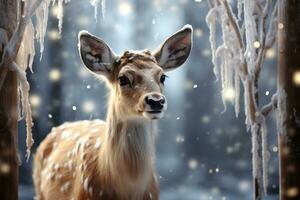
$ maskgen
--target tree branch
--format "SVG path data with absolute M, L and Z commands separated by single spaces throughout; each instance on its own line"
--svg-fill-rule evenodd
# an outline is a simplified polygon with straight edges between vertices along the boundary
M 272 47 L 275 42 L 275 41 L 277 34 L 276 35 L 278 28 L 277 18 L 278 12 L 278 1 L 276 1 L 270 20 L 267 36 L 266 42 L 264 47 L 268 49 Z
M 261 114 L 265 116 L 265 117 L 272 111 L 277 108 L 278 96 L 276 92 L 272 97 L 270 103 L 267 104 L 261 108 Z
M 235 17 L 232 12 L 230 5 L 229 5 L 227 0 L 220 0 L 222 4 L 223 4 L 229 19 L 229 21 L 234 30 L 235 33 L 238 39 L 239 43 L 239 48 L 243 50 L 244 48 L 244 44 L 240 30 L 239 26 Z
M 271 4 L 271 0 L 267 0 L 265 5 L 263 9 L 262 16 L 261 20 L 260 21 L 260 41 L 260 45 L 261 45 L 258 51 L 257 60 L 256 58 L 255 65 L 255 69 L 254 74 L 256 79 L 258 78 L 261 68 L 264 57 L 265 46 L 266 36 L 266 24 Z

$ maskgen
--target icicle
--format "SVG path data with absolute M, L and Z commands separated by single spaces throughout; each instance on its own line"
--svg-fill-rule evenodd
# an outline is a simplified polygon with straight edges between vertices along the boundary
M 42 59 L 42 55 L 44 50 L 44 39 L 46 32 L 48 19 L 49 5 L 51 1 L 52 0 L 44 0 L 36 11 L 36 15 L 35 13 L 36 19 L 36 37 L 39 42 L 40 48 L 40 59 Z
M 63 17 L 63 1 L 65 0 L 58 0 L 57 3 L 58 8 L 56 9 L 58 9 L 57 18 L 59 20 L 58 25 L 59 33 L 60 35 L 62 31 Z
M 102 14 L 102 18 L 105 19 L 106 9 L 106 0 L 102 0 L 101 3 Z
M 238 14 L 238 19 L 241 20 L 242 16 L 243 6 L 244 0 L 237 0 L 237 4 Z
M 235 107 L 235 113 L 236 117 L 238 117 L 240 109 L 240 102 L 239 104 L 240 98 L 240 80 L 239 69 L 240 65 L 237 65 L 235 70 L 234 84 L 235 92 L 235 99 L 234 103 Z
M 100 0 L 90 0 L 90 4 L 94 7 L 94 17 L 97 23 L 98 10 L 98 7 Z M 101 3 L 102 5 L 102 0 Z
M 12 68 L 17 71 L 18 78 L 20 82 L 20 88 L 22 107 L 22 116 L 25 116 L 26 126 L 26 148 L 27 146 L 26 155 L 28 161 L 30 154 L 30 150 L 34 141 L 33 142 L 32 133 L 32 128 L 33 124 L 31 114 L 31 110 L 29 100 L 29 83 L 27 82 L 25 69 L 30 68 L 31 72 L 32 71 L 32 67 L 33 61 L 35 55 L 34 40 L 34 27 L 31 20 L 29 20 L 29 21 L 24 32 L 22 40 L 16 59 L 16 63 L 12 63 Z
M 26 73 L 25 70 L 20 67 L 15 63 L 12 63 L 12 69 L 15 70 L 16 70 L 20 84 L 21 95 L 22 107 L 23 108 L 26 121 L 26 148 L 27 148 L 26 152 L 26 156 L 27 162 L 29 158 L 31 153 L 31 148 L 34 142 L 33 138 L 32 137 L 32 129 L 33 123 L 32 119 L 31 110 L 29 99 L 29 93 L 30 87 L 26 77 Z
M 31 19 L 28 25 L 27 24 L 28 28 L 28 32 L 26 34 L 26 38 L 28 39 L 26 43 L 28 44 L 26 45 L 27 51 L 28 56 L 29 54 L 28 67 L 31 71 L 31 72 L 33 71 L 32 68 L 33 63 L 35 54 L 34 37 L 34 27 L 31 21 Z
M 267 194 L 268 180 L 268 164 L 270 156 L 269 153 L 268 149 L 267 134 L 267 129 L 266 122 L 263 116 L 263 119 L 261 121 L 261 126 L 262 144 L 262 160 L 263 182 L 264 190 L 265 194 Z
M 17 64 L 24 70 L 28 69 L 26 68 L 29 67 L 31 71 L 32 69 L 33 60 L 35 55 L 34 40 L 34 27 L 30 19 L 29 21 L 24 32 L 21 44 L 19 49 L 18 52 L 16 60 Z
M 213 7 L 208 13 L 206 17 L 206 22 L 209 27 L 210 33 L 209 39 L 211 47 L 212 55 L 212 62 L 214 66 L 213 70 L 217 80 L 219 80 L 219 70 L 216 61 L 216 25 L 217 15 L 218 11 L 218 7 Z

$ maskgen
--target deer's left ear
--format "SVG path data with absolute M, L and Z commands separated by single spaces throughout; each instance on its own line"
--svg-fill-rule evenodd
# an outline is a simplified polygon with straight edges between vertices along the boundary
M 184 63 L 187 59 L 190 53 L 192 46 L 192 35 L 193 31 L 192 26 L 186 24 L 183 28 L 174 34 L 165 41 L 161 47 L 156 50 L 153 54 L 157 61 L 160 66 L 165 70 L 171 70 L 178 67 Z

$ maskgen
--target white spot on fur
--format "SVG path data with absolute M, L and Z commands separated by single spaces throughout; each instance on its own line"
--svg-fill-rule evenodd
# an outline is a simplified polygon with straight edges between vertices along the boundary
M 85 178 L 83 185 L 84 187 L 84 189 L 87 193 L 88 191 L 88 183 L 89 185 L 88 180 L 89 182 L 88 178 Z
M 70 186 L 70 182 L 67 182 L 64 184 L 63 185 L 60 189 L 61 192 L 64 193 L 65 193 L 69 190 Z
M 96 141 L 95 145 L 93 146 L 97 149 L 99 149 L 101 146 L 101 139 L 99 137 Z

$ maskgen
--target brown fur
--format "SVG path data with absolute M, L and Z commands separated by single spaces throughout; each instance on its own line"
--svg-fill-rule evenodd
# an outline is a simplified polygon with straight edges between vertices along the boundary
M 120 59 L 120 63 L 116 66 L 110 81 L 112 91 L 110 99 L 107 119 L 107 123 L 99 120 L 67 123 L 53 129 L 46 139 L 42 142 L 35 155 L 33 176 L 38 200 L 63 199 L 71 199 L 84 200 L 89 199 L 122 200 L 159 199 L 159 190 L 158 183 L 156 179 L 154 161 L 154 134 L 152 130 L 155 129 L 155 122 L 143 118 L 139 110 L 143 110 L 143 95 L 149 92 L 161 92 L 162 88 L 158 82 L 158 76 L 162 73 L 162 69 L 158 66 L 150 55 L 141 52 L 139 53 L 125 53 Z M 139 87 L 132 89 L 121 89 L 116 81 L 119 73 L 129 73 L 132 72 L 132 79 L 138 83 Z M 145 75 L 143 70 L 148 71 L 148 77 Z M 101 141 L 101 147 L 98 147 L 98 141 Z M 156 80 L 155 82 L 149 81 L 149 78 Z
M 115 178 L 121 178 L 111 174 L 115 172 L 106 165 L 105 156 L 100 156 L 106 154 L 113 157 L 113 152 L 109 152 L 119 141 L 111 140 L 114 144 L 111 148 L 106 148 L 105 139 L 104 135 L 107 125 L 105 122 L 98 120 L 92 121 L 83 121 L 71 123 L 66 123 L 58 127 L 53 129 L 47 137 L 41 144 L 35 156 L 34 163 L 35 166 L 33 175 L 37 194 L 37 199 L 42 200 L 59 199 L 75 199 L 79 200 L 94 199 L 117 200 L 145 199 L 158 199 L 158 184 L 156 180 L 154 166 L 149 173 L 150 177 L 145 190 L 142 194 L 131 195 L 130 191 L 121 191 L 115 186 L 119 184 Z M 142 163 L 133 161 L 130 154 L 124 154 L 124 162 L 121 167 L 125 168 L 122 174 L 118 174 L 120 177 L 124 173 L 128 174 L 124 184 L 129 184 L 139 179 L 143 172 Z M 98 139 L 102 143 L 100 149 L 96 144 Z M 126 188 L 127 185 L 121 185 L 120 187 Z
M 37 150 L 34 161 L 34 169 L 33 176 L 38 200 L 141 200 L 159 199 L 159 189 L 154 165 L 155 155 L 155 141 L 156 125 L 154 120 L 162 117 L 167 106 L 167 102 L 163 94 L 164 71 L 174 69 L 183 64 L 188 57 L 191 49 L 192 27 L 188 25 L 173 35 L 157 50 L 152 55 L 149 50 L 139 51 L 127 51 L 118 58 L 104 41 L 84 31 L 79 33 L 79 50 L 81 58 L 88 70 L 105 78 L 111 90 L 106 122 L 98 120 L 67 123 L 53 129 Z M 153 99 L 160 104 L 159 108 L 153 106 Z

